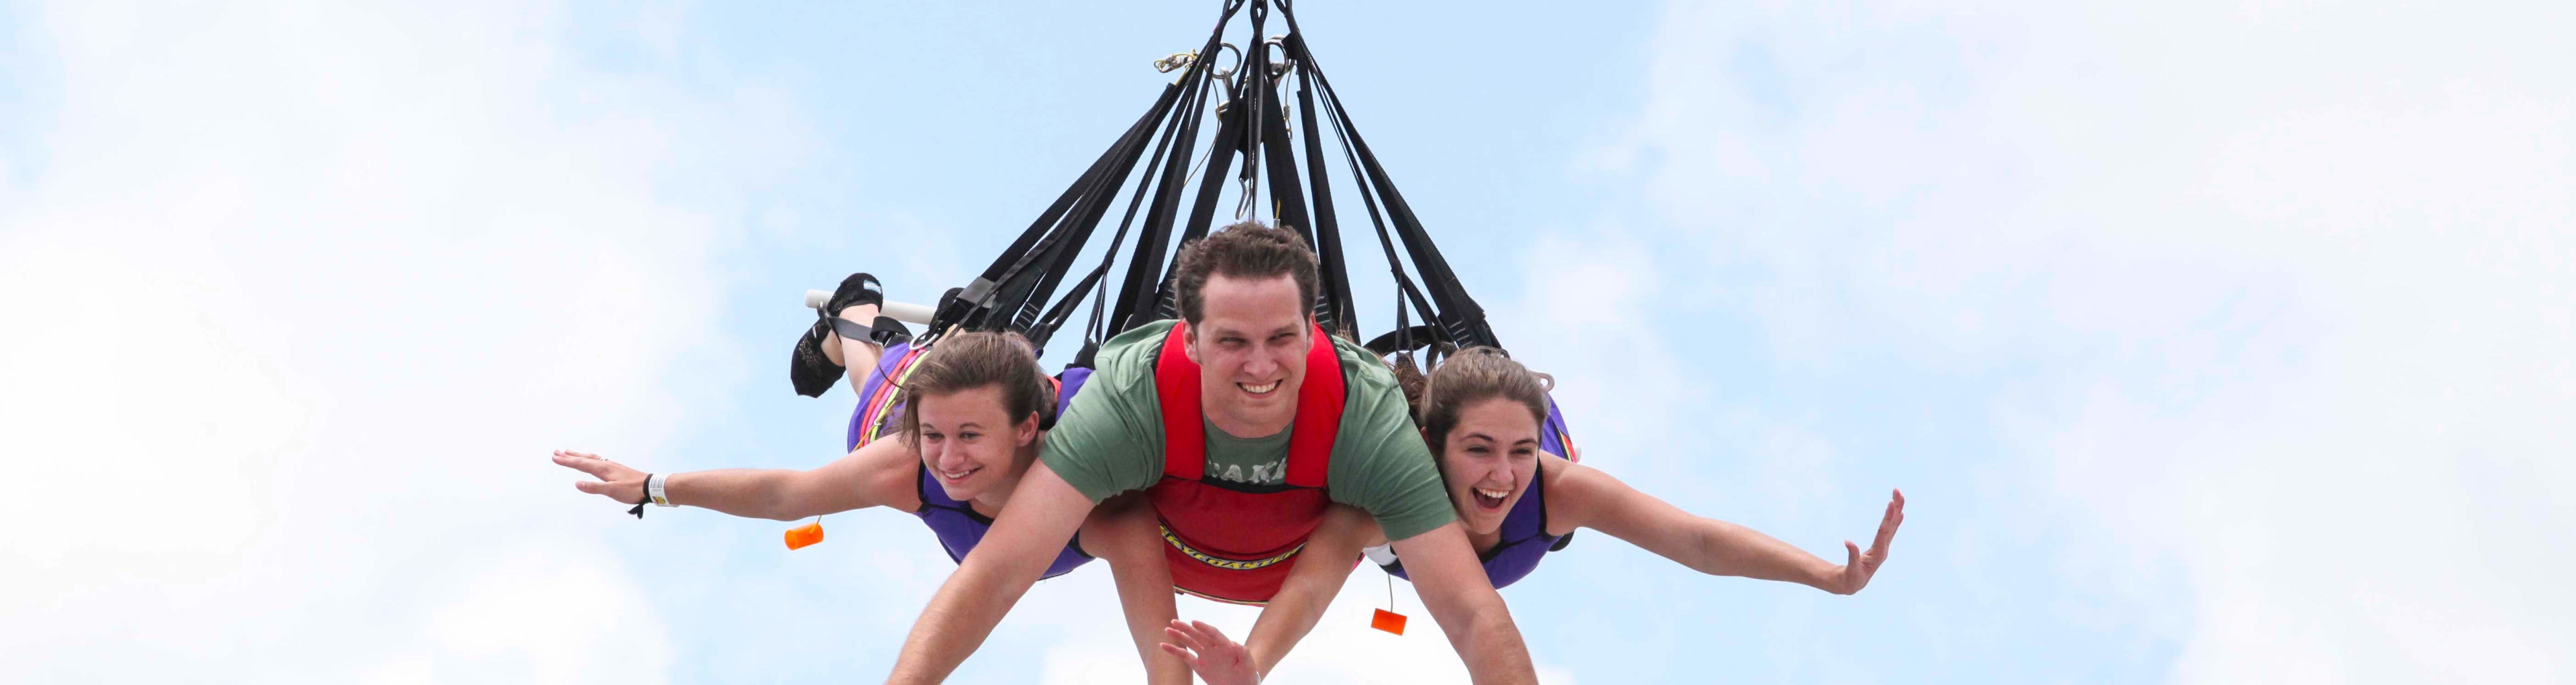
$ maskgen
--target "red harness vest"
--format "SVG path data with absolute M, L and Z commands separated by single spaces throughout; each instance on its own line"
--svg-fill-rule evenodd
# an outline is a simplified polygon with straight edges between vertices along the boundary
M 1343 413 L 1345 383 L 1335 346 L 1322 330 L 1316 327 L 1297 401 L 1285 465 L 1284 486 L 1256 485 L 1206 478 L 1206 439 L 1200 389 L 1201 369 L 1185 352 L 1186 321 L 1173 326 L 1157 358 L 1155 379 L 1165 432 L 1165 476 L 1147 494 L 1162 521 L 1176 586 L 1207 598 L 1242 603 L 1267 601 L 1330 503 L 1324 490 L 1332 449 Z

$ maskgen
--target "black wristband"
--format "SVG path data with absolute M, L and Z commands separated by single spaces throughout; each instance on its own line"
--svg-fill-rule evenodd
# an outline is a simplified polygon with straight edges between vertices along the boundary
M 642 501 L 637 502 L 628 512 L 640 520 L 646 507 L 650 502 L 649 485 L 652 474 L 647 473 L 645 481 L 648 487 L 646 493 L 643 497 Z

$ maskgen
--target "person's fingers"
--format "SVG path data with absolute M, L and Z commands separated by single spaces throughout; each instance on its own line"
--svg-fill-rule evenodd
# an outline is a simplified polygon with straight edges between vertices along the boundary
M 1197 656 L 1188 650 L 1169 643 L 1161 643 L 1160 648 L 1165 652 L 1173 655 L 1182 660 L 1186 666 L 1195 672 L 1200 670 L 1200 665 Z
M 608 494 L 609 483 L 598 481 L 576 481 L 573 486 L 583 493 L 604 495 Z
M 567 452 L 560 454 L 554 458 L 555 463 L 574 469 L 604 480 L 614 480 L 613 473 L 619 467 L 612 462 L 590 456 Z
M 1229 646 L 1233 643 L 1221 631 L 1206 623 L 1193 621 L 1186 623 L 1176 620 L 1175 624 L 1187 632 L 1196 640 L 1201 651 Z
M 1863 552 L 1855 543 L 1847 540 L 1845 544 L 1847 549 L 1848 558 L 1845 568 L 1846 593 L 1857 591 L 1860 585 L 1866 583 L 1868 577 L 1874 570 L 1874 563 L 1868 554 Z
M 1902 521 L 1901 499 L 1891 502 L 1876 535 L 1871 549 L 1876 554 L 1883 557 Z
M 1166 628 L 1167 637 L 1173 642 L 1194 652 L 1203 652 L 1206 648 L 1205 643 L 1192 633 L 1185 629 L 1189 626 L 1178 620 L 1174 620 L 1171 627 Z

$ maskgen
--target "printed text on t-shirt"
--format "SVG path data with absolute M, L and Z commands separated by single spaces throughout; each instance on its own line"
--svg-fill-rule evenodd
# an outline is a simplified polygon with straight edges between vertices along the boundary
M 1251 466 L 1248 471 L 1241 465 L 1223 465 L 1211 458 L 1206 464 L 1204 472 L 1213 478 L 1227 481 L 1259 485 L 1277 485 L 1284 482 L 1284 459 L 1264 464 L 1256 464 Z

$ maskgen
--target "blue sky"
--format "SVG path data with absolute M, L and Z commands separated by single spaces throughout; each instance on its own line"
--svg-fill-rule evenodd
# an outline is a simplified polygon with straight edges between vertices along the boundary
M 2551 29 L 2571 24 L 2564 4 L 1863 3 L 1304 8 L 1301 20 L 1353 116 L 1517 356 L 1552 374 L 1588 462 L 1695 512 L 1745 524 L 1824 555 L 1868 534 L 1891 486 L 1911 502 L 1890 566 L 1858 597 L 1701 575 L 1593 533 L 1505 593 L 1546 678 L 1560 682 L 2552 682 L 2566 679 L 2576 597 L 2553 579 L 2576 527 L 2566 416 L 2575 408 L 2576 88 Z M 112 3 L 0 4 L 0 317 L 0 447 L 17 489 L 0 514 L 28 524 L 1 541 L 0 655 L 38 681 L 239 678 L 297 682 L 833 682 L 876 679 L 949 564 L 917 522 L 886 511 L 828 516 L 826 544 L 788 554 L 775 524 L 682 510 L 634 521 L 572 491 L 545 451 L 585 448 L 652 470 L 811 466 L 833 457 L 850 396 L 793 397 L 779 368 L 808 313 L 793 302 L 854 269 L 879 273 L 897 298 L 925 299 L 970 277 L 1146 105 L 1165 78 L 1146 63 L 1204 38 L 1212 3 L 1040 8 L 964 2 L 743 8 L 681 3 L 363 5 L 280 2 L 138 8 Z M 1133 671 L 1102 570 L 1036 588 L 957 681 L 1124 682 Z M 1365 568 L 1275 680 L 1415 682 L 1464 676 L 1427 620 L 1401 639 L 1363 628 L 1385 582 Z M 1364 321 L 1386 322 L 1384 288 L 1362 266 Z M 1193 602 L 1183 609 L 1243 632 L 1249 613 Z

